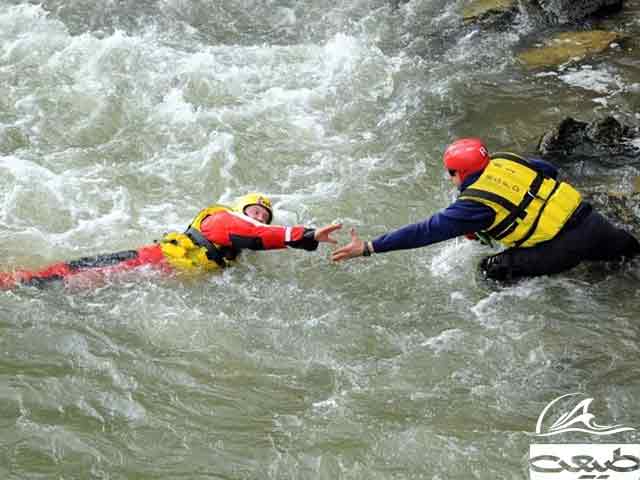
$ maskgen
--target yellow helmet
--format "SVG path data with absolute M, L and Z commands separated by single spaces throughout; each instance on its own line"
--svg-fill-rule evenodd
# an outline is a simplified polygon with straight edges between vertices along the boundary
M 270 199 L 266 196 L 260 193 L 249 193 L 239 198 L 233 210 L 243 213 L 246 208 L 253 205 L 259 205 L 263 207 L 268 211 L 269 215 L 268 221 L 265 223 L 270 224 L 273 218 L 273 214 L 272 203 Z

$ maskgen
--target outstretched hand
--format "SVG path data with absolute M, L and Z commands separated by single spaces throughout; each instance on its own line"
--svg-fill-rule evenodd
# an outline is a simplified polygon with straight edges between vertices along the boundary
M 331 259 L 336 262 L 346 260 L 355 257 L 362 256 L 364 251 L 364 241 L 359 238 L 355 229 L 356 228 L 352 228 L 350 232 L 351 234 L 351 241 L 350 243 L 339 248 L 332 253 Z
M 338 244 L 337 240 L 331 237 L 331 233 L 341 228 L 343 224 L 333 224 L 322 227 L 315 229 L 314 238 L 315 240 L 321 243 L 325 243 Z

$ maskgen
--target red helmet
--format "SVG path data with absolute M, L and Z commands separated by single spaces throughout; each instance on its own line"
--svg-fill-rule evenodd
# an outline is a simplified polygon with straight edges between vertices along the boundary
M 462 181 L 470 174 L 483 170 L 488 164 L 490 159 L 488 151 L 484 143 L 479 138 L 463 138 L 454 142 L 447 147 L 444 154 L 443 160 L 445 168 L 451 171 L 457 171 Z

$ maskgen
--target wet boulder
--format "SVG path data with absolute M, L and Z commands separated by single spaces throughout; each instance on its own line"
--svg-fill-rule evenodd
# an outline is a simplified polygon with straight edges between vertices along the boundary
M 564 32 L 559 34 L 534 47 L 521 52 L 517 57 L 519 61 L 529 68 L 533 69 L 540 68 L 557 67 L 571 61 L 579 61 L 587 57 L 607 50 L 611 45 L 621 41 L 623 37 L 620 33 L 601 30 L 590 30 L 592 31 Z
M 640 129 L 636 126 L 624 126 L 613 117 L 609 116 L 587 123 L 568 117 L 561 121 L 559 125 L 542 135 L 537 147 L 538 152 L 544 157 L 551 158 L 557 162 L 568 163 L 580 160 L 593 159 L 605 165 L 614 166 L 640 163 Z
M 623 5 L 623 0 L 534 0 L 538 5 L 552 21 L 559 23 L 574 23 L 596 14 L 604 14 L 619 11 Z
M 481 24 L 482 26 L 499 27 L 507 27 L 513 20 L 518 12 L 523 11 L 536 22 L 559 24 L 576 23 L 593 16 L 607 14 L 621 10 L 623 6 L 623 0 L 491 0 L 472 0 L 463 10 L 463 19 L 465 23 Z M 404 0 L 391 0 L 396 3 Z
M 500 29 L 506 26 L 510 26 L 519 9 L 517 0 L 473 0 L 470 4 L 465 7 L 462 12 L 463 20 L 465 24 L 478 24 L 485 27 Z

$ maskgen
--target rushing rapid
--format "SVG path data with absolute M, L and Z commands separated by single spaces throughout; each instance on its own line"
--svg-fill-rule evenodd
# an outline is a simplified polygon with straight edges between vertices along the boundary
M 537 417 L 549 400 L 568 392 L 588 392 L 612 419 L 640 426 L 635 407 L 640 388 L 633 380 L 639 348 L 639 264 L 616 268 L 579 267 L 575 272 L 498 287 L 479 278 L 476 265 L 488 248 L 460 239 L 421 249 L 380 255 L 332 265 L 326 245 L 313 254 L 296 250 L 246 253 L 240 265 L 203 278 L 159 275 L 152 269 L 125 272 L 98 284 L 0 291 L 0 423 L 0 477 L 10 479 L 61 478 L 245 478 L 249 479 L 388 478 L 527 478 L 527 457 Z M 462 1 L 414 0 L 394 8 L 386 1 L 113 1 L 48 0 L 38 3 L 0 0 L 0 272 L 151 245 L 167 231 L 184 229 L 200 208 L 253 191 L 266 192 L 274 201 L 275 223 L 315 225 L 343 222 L 342 243 L 353 226 L 366 239 L 423 218 L 448 204 L 455 194 L 442 170 L 442 150 L 454 137 L 482 136 L 492 148 L 532 151 L 540 135 L 567 115 L 586 120 L 611 112 L 630 123 L 639 121 L 640 65 L 636 57 L 611 54 L 552 72 L 527 72 L 514 60 L 514 52 L 537 27 L 522 14 L 515 30 L 487 32 L 461 25 Z M 639 172 L 633 165 L 613 171 L 582 164 L 571 167 L 584 184 L 629 193 Z M 632 35 L 640 31 L 640 5 L 632 1 L 617 22 Z

